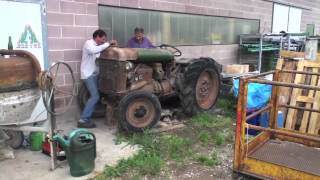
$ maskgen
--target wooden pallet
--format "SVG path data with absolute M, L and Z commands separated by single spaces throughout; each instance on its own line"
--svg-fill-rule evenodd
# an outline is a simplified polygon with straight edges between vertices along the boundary
M 312 108 L 318 110 L 320 109 L 320 91 L 309 90 L 306 96 L 302 94 L 302 89 L 297 88 L 293 88 L 293 89 L 290 95 L 290 106 L 296 106 L 300 103 L 303 103 L 305 108 Z M 300 123 L 299 131 L 305 133 L 315 134 L 319 134 L 320 124 L 320 117 L 319 113 L 305 111 L 304 110 L 302 120 L 298 122 Z M 308 71 L 309 68 L 313 72 L 320 73 L 320 62 L 303 60 L 297 62 L 297 71 Z M 297 124 L 298 110 L 294 109 L 289 109 L 286 117 L 286 121 L 285 128 L 295 130 L 299 124 Z M 310 83 L 308 83 L 306 75 L 296 74 L 294 80 L 294 84 L 306 84 L 316 86 L 320 86 L 320 81 L 318 75 L 312 75 Z

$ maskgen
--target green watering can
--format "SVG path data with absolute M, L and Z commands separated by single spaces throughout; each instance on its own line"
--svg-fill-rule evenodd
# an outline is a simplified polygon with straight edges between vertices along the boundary
M 55 135 L 52 140 L 58 141 L 64 151 L 65 151 L 68 163 L 70 167 L 70 172 L 71 176 L 76 177 L 82 176 L 91 173 L 94 169 L 95 165 L 96 151 L 96 139 L 94 134 L 90 132 L 85 129 L 77 129 L 69 134 L 69 136 L 68 140 L 64 139 L 63 137 L 59 135 Z

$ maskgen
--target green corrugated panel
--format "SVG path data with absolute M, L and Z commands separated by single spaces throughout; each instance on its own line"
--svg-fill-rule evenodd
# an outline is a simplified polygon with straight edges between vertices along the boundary
M 148 62 L 171 61 L 175 58 L 174 57 L 172 53 L 170 51 L 162 49 L 149 49 L 139 48 L 141 49 L 137 49 L 138 53 L 138 59 L 136 60 L 141 61 Z

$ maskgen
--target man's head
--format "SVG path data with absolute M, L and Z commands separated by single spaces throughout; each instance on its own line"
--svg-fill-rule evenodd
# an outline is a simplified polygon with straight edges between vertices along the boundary
M 145 29 L 136 27 L 134 30 L 135 38 L 136 40 L 141 41 L 143 39 L 144 35 L 144 30 Z
M 99 45 L 100 45 L 106 42 L 106 37 L 107 35 L 103 30 L 100 29 L 96 30 L 93 34 L 93 38 L 95 42 Z

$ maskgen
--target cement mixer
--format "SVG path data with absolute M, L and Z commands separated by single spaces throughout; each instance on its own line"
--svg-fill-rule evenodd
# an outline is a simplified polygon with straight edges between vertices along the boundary
M 55 120 L 56 115 L 64 113 L 69 108 L 67 107 L 62 110 L 64 111 L 57 112 L 54 108 L 54 96 L 58 93 L 65 95 L 64 97 L 69 98 L 69 107 L 71 104 L 76 92 L 75 80 L 71 69 L 69 65 L 63 62 L 54 63 L 47 71 L 42 71 L 38 61 L 32 54 L 26 51 L 18 50 L 0 50 L 0 130 L 2 129 L 9 137 L 8 144 L 14 148 L 18 148 L 22 145 L 24 138 L 23 131 L 33 132 L 35 131 L 48 133 L 51 140 L 56 129 Z M 71 93 L 59 89 L 56 83 L 56 78 L 59 73 L 64 65 L 71 75 L 73 80 Z M 52 150 L 51 153 L 52 161 L 51 168 L 55 169 L 55 158 L 56 154 L 51 143 Z

